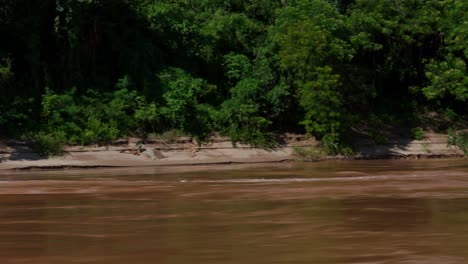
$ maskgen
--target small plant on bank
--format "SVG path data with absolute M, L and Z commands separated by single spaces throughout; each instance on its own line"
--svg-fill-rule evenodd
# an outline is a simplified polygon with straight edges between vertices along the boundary
M 323 151 L 323 150 L 317 147 L 311 146 L 309 147 L 294 147 L 293 150 L 294 153 L 300 161 L 318 161 L 325 157 L 326 155 Z
M 49 134 L 43 133 L 37 133 L 33 138 L 34 143 L 33 144 L 33 149 L 39 154 L 46 157 L 51 157 L 58 156 L 62 154 L 63 154 L 63 139 L 58 135 Z
M 323 150 L 327 155 L 341 155 L 345 156 L 350 157 L 355 155 L 355 153 L 352 149 L 352 148 L 344 144 L 343 143 L 339 138 L 337 134 L 335 134 L 331 133 L 326 135 L 322 138 L 321 143 Z
M 449 117 L 449 120 L 453 122 L 459 119 L 459 117 L 457 113 L 451 109 L 450 108 L 446 108 L 444 112 L 445 115 L 448 119 Z
M 422 140 L 426 137 L 425 134 L 424 130 L 420 127 L 416 127 L 416 128 L 411 129 L 411 135 L 412 139 L 418 140 Z
M 463 152 L 465 156 L 468 156 L 468 132 L 461 132 L 457 133 L 454 129 L 450 128 L 449 130 L 448 128 L 448 137 L 447 141 L 448 145 L 452 145 L 457 147 Z

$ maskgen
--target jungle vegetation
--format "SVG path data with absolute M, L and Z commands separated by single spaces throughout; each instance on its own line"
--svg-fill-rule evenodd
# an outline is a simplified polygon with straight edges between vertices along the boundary
M 308 133 L 325 142 L 331 152 L 340 152 L 352 127 L 363 122 L 405 122 L 411 126 L 420 126 L 419 117 L 429 112 L 441 113 L 451 121 L 466 119 L 468 106 L 468 1 L 462 0 L 129 0 L 0 0 L 0 135 L 31 138 L 39 144 L 65 143 L 70 144 L 106 143 L 123 136 L 157 133 L 174 130 L 201 140 L 216 132 L 229 136 L 235 141 L 261 146 L 269 145 L 275 134 L 286 132 Z

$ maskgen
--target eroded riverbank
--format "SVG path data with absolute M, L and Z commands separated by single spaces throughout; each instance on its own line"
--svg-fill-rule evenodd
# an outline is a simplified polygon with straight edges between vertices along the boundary
M 148 142 L 144 145 L 138 145 L 136 140 L 122 142 L 118 145 L 106 146 L 69 146 L 65 148 L 65 152 L 63 156 L 51 158 L 44 158 L 33 152 L 27 144 L 14 141 L 6 141 L 0 142 L 0 172 L 7 170 L 17 169 L 21 170 L 32 169 L 108 168 L 113 167 L 148 167 L 201 165 L 210 165 L 264 163 L 278 163 L 300 159 L 296 154 L 295 148 L 316 148 L 319 143 L 312 138 L 308 138 L 303 135 L 288 135 L 283 136 L 282 143 L 275 148 L 269 149 L 262 149 L 240 144 L 234 147 L 228 138 L 219 138 L 208 143 L 198 144 L 186 139 L 170 144 L 158 141 Z M 447 135 L 442 134 L 428 133 L 424 140 L 416 140 L 393 138 L 384 144 L 378 145 L 368 140 L 360 140 L 355 142 L 356 156 L 351 159 L 381 159 L 458 158 L 463 156 L 463 152 L 455 147 L 447 145 Z M 334 156 L 322 156 L 321 160 L 338 159 L 349 159 L 348 157 Z

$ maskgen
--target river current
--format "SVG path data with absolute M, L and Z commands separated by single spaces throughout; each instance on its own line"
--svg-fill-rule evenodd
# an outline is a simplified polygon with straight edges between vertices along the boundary
M 68 171 L 15 172 L 0 175 L 0 264 L 25 263 L 43 264 L 68 263 L 137 264 L 141 263 L 204 264 L 338 263 L 468 263 L 468 159 L 448 160 L 409 160 L 345 161 L 204 167 L 178 167 Z

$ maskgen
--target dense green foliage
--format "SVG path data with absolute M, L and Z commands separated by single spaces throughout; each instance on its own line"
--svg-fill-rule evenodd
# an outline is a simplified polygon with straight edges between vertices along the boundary
M 234 141 L 267 146 L 276 133 L 288 131 L 307 132 L 321 139 L 328 153 L 339 153 L 346 149 L 342 143 L 356 120 L 369 120 L 376 116 L 386 120 L 411 119 L 414 113 L 426 111 L 448 111 L 462 117 L 468 113 L 468 2 L 462 0 L 223 0 L 0 0 L 0 132 L 12 135 L 29 135 L 45 145 L 53 142 L 79 144 L 104 143 L 126 135 L 146 136 L 149 132 L 181 131 L 202 140 L 215 131 L 230 136 Z

